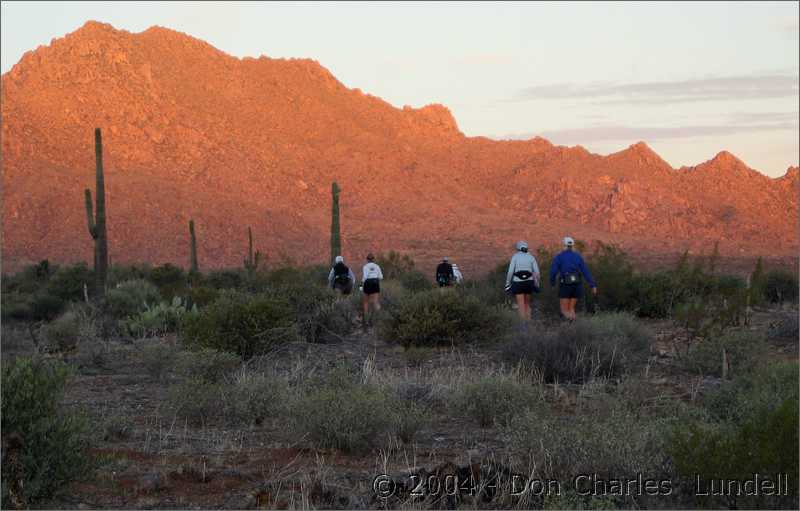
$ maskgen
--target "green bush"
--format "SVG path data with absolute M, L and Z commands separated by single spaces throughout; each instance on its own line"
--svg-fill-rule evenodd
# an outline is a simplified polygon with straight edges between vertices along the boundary
M 190 307 L 196 306 L 199 307 L 204 307 L 214 302 L 218 298 L 220 293 L 216 288 L 203 285 L 199 286 L 194 286 L 189 290 L 188 301 Z
M 293 432 L 306 435 L 316 448 L 336 448 L 347 452 L 362 451 L 375 446 L 391 431 L 393 416 L 388 395 L 382 388 L 374 385 L 355 382 L 346 382 L 341 379 L 336 379 L 328 383 L 317 385 L 309 385 L 297 393 L 288 410 Z
M 214 383 L 222 382 L 225 376 L 228 375 L 241 365 L 241 359 L 238 355 L 227 352 L 221 352 L 213 349 L 205 348 L 195 351 L 191 351 L 181 352 L 178 357 L 178 372 L 188 379 L 194 379 Z
M 157 340 L 139 342 L 139 348 L 140 358 L 148 374 L 153 378 L 160 381 L 165 380 L 169 373 L 175 366 L 177 360 L 178 352 L 174 346 Z
M 410 444 L 415 438 L 419 431 L 429 424 L 431 419 L 431 414 L 430 409 L 422 404 L 411 401 L 400 401 L 393 406 L 394 416 L 392 422 L 394 434 L 405 444 Z
M 2 372 L 2 430 L 4 446 L 11 435 L 16 435 L 21 443 L 16 455 L 20 465 L 8 464 L 8 451 L 4 452 L 2 508 L 11 508 L 7 493 L 9 481 L 18 478 L 22 479 L 22 491 L 29 505 L 34 504 L 41 499 L 52 497 L 65 488 L 70 482 L 81 478 L 89 473 L 92 465 L 86 455 L 88 426 L 84 416 L 80 413 L 64 410 L 61 405 L 69 375 L 68 368 L 63 363 L 47 360 L 18 357 L 12 363 L 4 364 Z
M 496 423 L 507 425 L 513 418 L 542 403 L 541 397 L 531 385 L 520 383 L 509 376 L 499 375 L 490 375 L 482 378 L 461 388 L 458 396 L 454 402 L 457 410 L 464 412 L 476 421 L 481 428 L 493 427 Z
M 455 289 L 447 288 L 417 293 L 403 298 L 396 309 L 392 310 L 379 323 L 379 334 L 385 339 L 399 343 L 405 346 L 446 346 L 467 342 L 496 340 L 506 332 L 508 325 L 505 317 L 495 308 L 483 305 L 474 297 Z
M 205 348 L 236 353 L 245 359 L 264 353 L 277 344 L 297 339 L 292 307 L 286 301 L 267 295 L 248 295 L 241 293 L 228 291 L 221 294 L 217 300 L 196 314 L 187 315 L 182 327 L 182 337 L 187 346 Z
M 150 282 L 142 279 L 122 281 L 106 292 L 106 310 L 113 318 L 120 319 L 145 311 L 147 306 L 156 304 L 161 301 L 161 296 L 156 286 Z
M 602 288 L 602 293 L 598 294 L 596 298 L 588 292 L 588 283 L 585 290 L 584 294 L 591 310 L 596 306 L 605 311 L 634 311 L 636 307 L 636 289 L 634 285 L 634 269 L 627 254 L 616 246 L 602 243 L 598 241 L 595 250 L 586 260 L 594 279 Z
M 727 479 L 744 480 L 752 478 L 754 474 L 770 475 L 787 474 L 790 485 L 789 497 L 774 497 L 766 496 L 752 497 L 732 495 L 721 498 L 719 503 L 700 500 L 701 505 L 723 505 L 747 508 L 765 507 L 769 508 L 786 507 L 796 508 L 798 492 L 796 484 L 798 477 L 798 416 L 800 412 L 797 397 L 784 401 L 775 409 L 751 418 L 742 424 L 722 423 L 707 424 L 694 422 L 677 426 L 670 437 L 669 451 L 678 474 L 683 477 L 686 486 L 693 487 L 697 476 L 704 480 L 717 479 Z
M 237 373 L 232 384 L 225 389 L 225 400 L 224 411 L 227 421 L 232 424 L 260 424 L 269 417 L 284 417 L 288 392 L 288 386 L 285 380 L 270 372 L 248 372 L 243 370 Z
M 123 282 L 135 280 L 145 280 L 150 281 L 150 274 L 152 270 L 148 263 L 143 263 L 139 264 L 122 265 L 114 264 L 110 265 L 107 276 L 107 285 L 112 288 Z
M 399 279 L 404 273 L 411 272 L 415 267 L 415 263 L 409 255 L 405 254 L 401 254 L 391 249 L 387 254 L 380 253 L 376 255 L 376 262 L 381 268 L 384 279 L 391 280 Z
M 177 415 L 196 423 L 205 423 L 224 414 L 226 404 L 224 384 L 213 383 L 200 379 L 193 378 L 170 386 L 168 390 L 167 402 Z
M 80 318 L 74 310 L 68 310 L 51 322 L 43 326 L 40 330 L 51 350 L 62 352 L 67 351 L 77 346 L 80 333 Z
M 722 377 L 723 348 L 725 350 L 727 361 L 732 374 L 751 371 L 758 363 L 766 348 L 762 335 L 749 331 L 733 331 L 707 338 L 696 340 L 689 349 L 687 355 L 681 359 L 682 365 L 687 369 L 702 375 Z
M 86 263 L 79 263 L 71 266 L 60 267 L 53 275 L 47 283 L 46 290 L 49 295 L 57 297 L 64 301 L 84 301 L 84 285 L 90 297 L 94 294 L 95 279 L 93 270 L 89 269 Z
M 150 279 L 159 289 L 162 296 L 167 299 L 171 299 L 175 296 L 184 293 L 188 282 L 188 276 L 183 269 L 167 262 L 166 264 L 153 268 L 150 273 Z
M 413 270 L 402 273 L 399 278 L 399 279 L 404 288 L 413 293 L 428 290 L 432 287 L 431 281 L 421 272 L 417 270 Z
M 614 378 L 631 369 L 636 368 L 646 360 L 653 334 L 641 323 L 628 313 L 611 313 L 581 318 L 571 323 L 562 325 L 555 331 L 531 331 L 526 334 L 520 334 L 504 346 L 502 352 L 503 358 L 512 364 L 521 361 L 529 363 L 536 367 L 546 382 L 584 382 L 596 377 Z
M 800 378 L 797 362 L 785 362 L 759 366 L 752 372 L 733 372 L 733 381 L 722 381 L 719 386 L 703 396 L 703 404 L 715 421 L 728 421 L 739 424 L 774 411 L 786 400 L 797 400 Z
M 664 271 L 636 274 L 631 284 L 635 290 L 636 314 L 642 317 L 653 318 L 665 318 L 670 317 L 676 305 L 682 302 L 688 294 L 676 281 L 672 272 Z
M 218 290 L 225 289 L 239 289 L 243 288 L 247 280 L 247 276 L 244 270 L 230 269 L 211 271 L 206 277 L 205 284 Z
M 767 271 L 764 293 L 767 300 L 773 303 L 794 302 L 798 302 L 798 275 L 780 270 Z
M 668 459 L 665 451 L 666 435 L 677 419 L 659 419 L 643 416 L 613 406 L 599 413 L 584 413 L 567 417 L 555 415 L 545 407 L 538 407 L 512 420 L 507 430 L 513 445 L 521 446 L 523 461 L 535 460 L 536 466 L 533 472 L 540 477 L 571 481 L 577 474 L 595 474 L 604 479 L 636 478 L 640 474 L 645 478 L 659 479 L 669 475 Z
M 144 311 L 120 321 L 119 324 L 123 332 L 133 337 L 142 338 L 155 336 L 171 332 L 176 332 L 184 318 L 190 318 L 197 315 L 197 308 L 187 309 L 187 305 L 181 298 L 176 296 L 171 303 L 163 302 L 152 305 L 146 305 Z

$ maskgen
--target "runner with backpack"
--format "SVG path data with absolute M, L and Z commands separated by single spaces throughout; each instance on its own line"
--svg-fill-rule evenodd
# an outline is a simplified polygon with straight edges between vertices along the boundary
M 445 256 L 439 264 L 436 269 L 435 279 L 439 287 L 447 287 L 451 286 L 456 277 L 452 266 L 449 262 L 449 258 Z
M 517 252 L 512 257 L 509 266 L 506 281 L 506 291 L 514 295 L 518 308 L 518 313 L 525 322 L 531 320 L 531 301 L 532 293 L 538 292 L 539 288 L 540 274 L 538 264 L 534 256 L 528 252 L 528 244 L 524 241 L 518 241 L 516 245 Z
M 555 286 L 556 277 L 560 275 L 559 282 L 559 300 L 561 316 L 569 320 L 576 320 L 575 308 L 578 300 L 582 295 L 582 279 L 585 278 L 591 289 L 593 294 L 597 295 L 597 287 L 581 255 L 574 251 L 574 240 L 568 236 L 563 239 L 565 249 L 557 255 L 552 261 L 549 274 L 551 286 Z
M 335 263 L 330 272 L 328 278 L 329 285 L 335 290 L 337 290 L 343 295 L 348 295 L 352 292 L 356 277 L 352 270 L 344 264 L 344 260 L 342 256 L 335 256 Z
M 369 305 L 373 304 L 375 310 L 381 310 L 380 299 L 380 282 L 383 278 L 381 268 L 374 262 L 375 258 L 371 252 L 367 256 L 367 262 L 362 269 L 362 288 L 363 296 L 362 301 L 364 320 L 364 326 L 366 329 L 367 317 L 369 310 Z

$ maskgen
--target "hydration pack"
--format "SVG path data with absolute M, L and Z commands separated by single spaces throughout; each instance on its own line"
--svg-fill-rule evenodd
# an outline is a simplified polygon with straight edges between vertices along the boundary
M 334 283 L 339 284 L 347 284 L 350 280 L 349 272 L 349 268 L 343 263 L 340 262 L 333 266 L 334 274 Z
M 516 271 L 513 275 L 523 281 L 526 281 L 532 278 L 533 274 L 531 271 L 525 270 Z

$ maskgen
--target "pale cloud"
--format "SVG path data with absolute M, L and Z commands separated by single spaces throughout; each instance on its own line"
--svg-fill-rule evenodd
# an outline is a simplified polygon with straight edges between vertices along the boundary
M 464 56 L 456 60 L 457 64 L 470 65 L 504 65 L 512 63 L 514 59 L 511 55 L 492 53 L 480 53 L 478 54 L 473 54 Z
M 582 84 L 576 83 L 563 83 L 532 86 L 522 89 L 513 97 L 511 101 L 520 101 L 546 99 L 599 99 L 603 102 L 626 103 L 675 103 L 703 101 L 758 99 L 796 97 L 799 93 L 797 73 L 769 73 L 771 74 L 730 76 L 670 81 L 657 81 L 634 83 L 595 82 Z
M 557 144 L 581 144 L 602 141 L 632 141 L 645 140 L 649 142 L 671 139 L 730 135 L 734 134 L 770 131 L 798 130 L 798 122 L 784 121 L 780 122 L 759 124 L 682 126 L 676 127 L 642 127 L 615 125 L 594 126 L 549 130 L 538 133 L 515 134 L 499 137 L 501 139 L 526 140 L 538 135 Z

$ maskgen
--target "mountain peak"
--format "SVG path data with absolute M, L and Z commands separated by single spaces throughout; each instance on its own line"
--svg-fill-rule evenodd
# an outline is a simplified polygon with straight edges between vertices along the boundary
M 608 158 L 615 160 L 619 160 L 632 161 L 639 166 L 645 166 L 649 168 L 664 170 L 671 169 L 671 166 L 665 161 L 651 148 L 644 142 L 644 141 L 640 141 L 617 153 L 610 154 Z
M 714 156 L 714 157 L 710 162 L 719 164 L 727 166 L 746 166 L 743 161 L 742 161 L 733 154 L 726 150 L 722 150 Z

